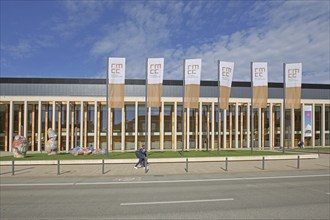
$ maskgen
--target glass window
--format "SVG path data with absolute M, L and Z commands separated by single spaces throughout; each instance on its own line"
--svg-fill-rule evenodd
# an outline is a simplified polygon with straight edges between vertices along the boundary
M 8 144 L 9 132 L 8 134 L 9 128 L 9 105 L 7 104 L 0 104 L 0 121 L 3 123 L 0 123 L 0 151 L 7 151 L 8 149 Z
M 173 126 L 172 118 L 174 115 L 174 106 L 172 105 L 164 105 L 164 149 L 172 149 L 172 124 Z
M 142 133 L 138 135 L 143 135 L 144 135 L 145 127 L 145 121 L 146 113 L 146 109 L 144 104 L 139 104 L 138 107 L 138 132 L 143 132 L 143 134 Z
M 281 144 L 281 104 L 274 104 L 273 107 L 273 120 L 273 135 L 274 135 L 273 139 L 274 147 L 279 147 Z
M 130 105 L 125 105 L 125 131 L 130 133 L 132 136 L 135 131 L 135 105 L 133 104 L 128 104 Z
M 329 133 L 330 127 L 330 120 L 329 122 L 330 114 L 330 105 L 325 105 L 325 146 L 330 146 L 330 131 Z
M 315 105 L 315 146 L 321 146 L 321 137 L 322 121 L 322 106 L 319 105 Z
M 295 109 L 294 112 L 294 124 L 295 128 L 294 135 L 294 145 L 295 147 L 298 146 L 298 143 L 301 139 L 301 124 L 302 120 L 301 115 L 301 109 Z

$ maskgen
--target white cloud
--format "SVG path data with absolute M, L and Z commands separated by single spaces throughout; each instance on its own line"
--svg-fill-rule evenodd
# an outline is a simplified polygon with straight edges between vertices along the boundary
M 64 10 L 65 15 L 53 18 L 54 23 L 51 29 L 56 32 L 62 37 L 70 37 L 78 33 L 76 32 L 87 26 L 98 20 L 104 11 L 112 6 L 112 2 L 103 0 L 83 0 L 79 1 L 73 0 L 67 0 L 59 2 L 64 6 L 65 12 Z
M 315 82 L 330 83 L 327 77 L 329 73 L 329 14 L 328 10 L 329 3 L 319 2 L 291 2 L 271 3 L 277 6 L 269 8 L 264 2 L 256 2 L 255 7 L 246 14 L 251 17 L 257 15 L 255 23 L 262 23 L 262 26 L 254 26 L 225 35 L 219 30 L 218 36 L 210 36 L 213 41 L 207 41 L 186 47 L 182 45 L 170 46 L 178 28 L 185 23 L 184 19 L 185 13 L 189 13 L 191 20 L 187 23 L 191 24 L 204 17 L 198 14 L 213 6 L 208 2 L 207 8 L 201 3 L 189 2 L 185 4 L 178 2 L 170 8 L 174 10 L 169 11 L 170 6 L 165 8 L 161 4 L 162 12 L 155 5 L 143 4 L 134 4 L 124 9 L 129 19 L 114 26 L 108 26 L 109 31 L 92 46 L 91 53 L 95 56 L 122 56 L 127 58 L 127 78 L 144 78 L 144 69 L 145 58 L 154 56 L 165 57 L 165 79 L 182 79 L 183 71 L 183 59 L 190 58 L 203 58 L 202 79 L 207 80 L 217 80 L 217 59 L 235 62 L 235 71 L 234 80 L 250 81 L 250 61 L 268 61 L 270 81 L 281 82 L 283 77 L 282 68 L 284 62 L 303 62 L 303 82 Z M 232 12 L 232 17 L 227 19 L 237 19 L 238 15 Z M 175 22 L 172 21 L 175 16 Z

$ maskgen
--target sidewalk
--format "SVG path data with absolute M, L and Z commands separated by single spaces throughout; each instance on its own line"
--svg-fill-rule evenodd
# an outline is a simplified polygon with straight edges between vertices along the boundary
M 284 155 L 280 158 L 270 159 L 271 156 L 265 156 L 265 161 L 263 162 L 262 157 L 257 158 L 239 157 L 228 158 L 227 164 L 225 157 L 207 158 L 188 158 L 188 164 L 185 158 L 157 159 L 150 159 L 149 169 L 146 173 L 144 168 L 134 169 L 134 165 L 137 161 L 136 159 L 116 160 L 104 160 L 104 167 L 101 160 L 89 161 L 88 165 L 85 161 L 60 161 L 59 167 L 56 161 L 45 161 L 37 165 L 38 161 L 15 161 L 14 172 L 12 176 L 12 166 L 10 161 L 3 161 L 0 164 L 0 178 L 31 177 L 53 177 L 98 176 L 138 176 L 147 175 L 153 176 L 174 175 L 205 174 L 233 172 L 260 172 L 279 171 L 302 170 L 330 170 L 330 154 L 321 154 L 319 158 L 317 154 L 310 155 L 300 155 L 299 162 L 296 155 Z M 32 162 L 30 165 L 26 162 Z

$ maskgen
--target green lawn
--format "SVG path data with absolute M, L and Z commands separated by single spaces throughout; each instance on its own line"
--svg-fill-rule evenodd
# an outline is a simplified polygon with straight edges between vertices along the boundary
M 217 151 L 191 151 L 182 153 L 181 151 L 173 152 L 148 152 L 148 158 L 175 158 L 198 157 L 215 157 L 219 156 L 223 157 L 232 156 L 247 156 L 280 155 L 284 154 L 280 151 L 277 152 L 273 151 L 256 151 L 251 152 L 250 150 L 221 150 L 219 155 Z M 129 159 L 136 158 L 134 152 L 123 152 L 125 153 L 118 152 L 114 152 L 107 155 L 82 155 L 74 156 L 68 153 L 62 153 L 55 155 L 48 155 L 45 153 L 28 153 L 25 158 L 15 158 L 12 156 L 6 156 L 0 157 L 0 161 L 23 160 L 65 160 L 98 159 Z M 285 154 L 290 154 L 290 152 L 286 152 Z

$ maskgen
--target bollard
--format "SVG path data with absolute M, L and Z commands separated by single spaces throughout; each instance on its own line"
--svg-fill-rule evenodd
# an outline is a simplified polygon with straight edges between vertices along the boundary
M 318 149 L 318 158 L 320 158 L 320 149 Z
M 298 154 L 297 163 L 297 169 L 300 169 L 300 156 Z
M 102 176 L 104 173 L 104 158 L 102 161 Z
M 149 172 L 148 171 L 148 160 L 146 156 L 145 159 L 145 163 L 144 161 L 145 169 L 145 173 Z
M 14 163 L 14 160 L 12 160 L 12 175 L 14 175 L 15 170 L 14 165 L 15 167 Z
M 60 160 L 58 160 L 57 163 L 57 175 L 60 175 Z
M 226 157 L 225 170 L 226 171 L 228 171 L 228 157 Z
M 264 170 L 265 166 L 265 157 L 263 155 L 262 160 L 262 170 Z
M 188 171 L 188 158 L 186 158 L 186 168 L 185 169 L 187 173 Z

